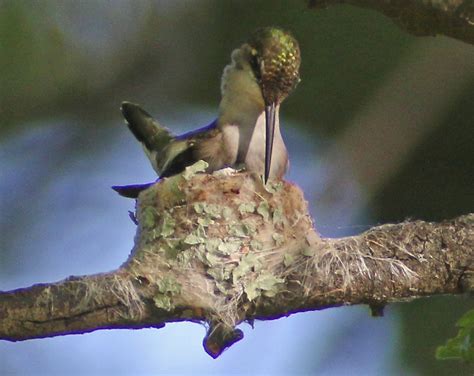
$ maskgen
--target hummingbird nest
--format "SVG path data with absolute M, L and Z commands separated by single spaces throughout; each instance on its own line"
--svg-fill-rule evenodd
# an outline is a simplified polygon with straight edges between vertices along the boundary
M 218 327 L 234 330 L 235 326 L 249 316 L 255 304 L 266 305 L 265 299 L 285 292 L 286 278 L 292 273 L 292 269 L 303 259 L 307 262 L 309 258 L 302 254 L 300 250 L 308 248 L 314 234 L 312 223 L 300 190 L 286 182 L 271 182 L 264 186 L 261 178 L 255 174 L 225 176 L 218 172 L 212 175 L 195 173 L 206 168 L 205 161 L 191 166 L 183 174 L 165 179 L 139 195 L 136 214 L 138 225 L 134 248 L 124 267 L 135 282 L 138 293 L 126 293 L 145 300 L 151 297 L 156 308 L 160 310 L 179 311 L 183 320 L 200 315 L 211 327 L 211 331 Z M 142 303 L 134 302 L 138 308 Z
M 216 357 L 229 345 L 242 338 L 242 332 L 234 327 L 243 322 L 266 316 L 291 314 L 284 309 L 292 299 L 299 299 L 299 307 L 316 300 L 332 285 L 334 298 L 339 300 L 358 279 L 383 280 L 387 277 L 408 280 L 417 279 L 416 273 L 404 264 L 389 257 L 373 257 L 370 250 L 362 251 L 359 243 L 348 240 L 345 248 L 338 249 L 327 239 L 322 240 L 314 229 L 302 192 L 295 185 L 281 181 L 263 184 L 260 175 L 248 173 L 233 173 L 195 174 L 206 169 L 207 164 L 201 161 L 187 168 L 184 173 L 163 180 L 141 193 L 137 202 L 136 218 L 138 223 L 134 249 L 122 269 L 128 277 L 125 297 L 138 315 L 151 305 L 156 312 L 168 312 L 179 321 L 187 320 L 203 322 L 210 326 L 204 344 L 209 354 Z M 375 299 L 381 302 L 385 300 L 383 295 Z

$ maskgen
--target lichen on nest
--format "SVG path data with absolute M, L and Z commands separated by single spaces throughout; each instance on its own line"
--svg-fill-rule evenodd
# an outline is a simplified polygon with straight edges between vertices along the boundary
M 289 239 L 293 240 L 297 231 L 296 226 L 303 216 L 311 229 L 312 224 L 300 199 L 288 200 L 289 183 L 278 182 L 264 186 L 258 175 L 246 173 L 232 176 L 196 174 L 203 166 L 194 166 L 192 171 L 186 170 L 184 174 L 163 180 L 141 194 L 137 210 L 138 226 L 135 247 L 127 265 L 128 270 L 138 280 L 147 282 L 147 289 L 154 289 L 154 302 L 158 308 L 171 311 L 180 307 L 194 306 L 204 311 L 209 318 L 233 327 L 246 316 L 242 311 L 260 298 L 272 297 L 285 290 L 285 265 L 296 258 L 294 246 L 287 253 L 278 251 Z

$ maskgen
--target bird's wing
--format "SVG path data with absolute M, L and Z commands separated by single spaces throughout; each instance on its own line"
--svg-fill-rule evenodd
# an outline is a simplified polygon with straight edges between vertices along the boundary
M 160 178 L 167 177 L 177 174 L 183 171 L 186 167 L 191 165 L 201 159 L 206 159 L 200 152 L 200 145 L 207 139 L 213 138 L 218 131 L 216 126 L 217 122 L 215 121 L 209 125 L 175 137 L 169 144 L 164 151 L 165 158 L 162 161 Z

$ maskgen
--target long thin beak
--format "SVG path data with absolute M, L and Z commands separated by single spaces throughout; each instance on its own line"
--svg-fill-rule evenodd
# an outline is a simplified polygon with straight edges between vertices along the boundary
M 265 184 L 266 184 L 270 175 L 270 168 L 272 164 L 273 140 L 275 133 L 275 102 L 270 105 L 265 107 L 265 173 L 264 180 Z
M 275 103 L 273 103 L 265 107 L 266 132 L 265 158 L 265 162 L 264 183 L 266 184 L 268 180 L 270 172 L 273 146 L 274 135 L 275 123 Z

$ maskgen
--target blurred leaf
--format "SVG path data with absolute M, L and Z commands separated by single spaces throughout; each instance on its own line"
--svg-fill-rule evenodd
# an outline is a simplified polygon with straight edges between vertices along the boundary
M 461 327 L 456 337 L 449 339 L 444 346 L 439 346 L 436 351 L 436 355 L 437 359 L 444 360 L 449 359 L 462 360 L 470 362 L 474 362 L 474 348 L 473 344 L 474 334 L 474 310 L 470 310 L 459 319 L 456 326 Z
M 457 326 L 462 327 L 474 329 L 474 310 L 470 310 L 459 319 L 457 323 Z

